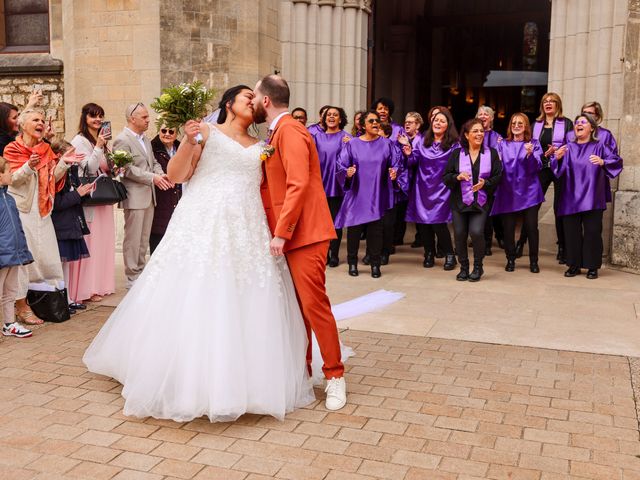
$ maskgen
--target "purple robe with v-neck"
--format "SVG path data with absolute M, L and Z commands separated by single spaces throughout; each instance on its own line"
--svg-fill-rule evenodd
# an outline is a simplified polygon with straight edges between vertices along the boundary
M 336 174 L 338 155 L 340 151 L 345 143 L 345 138 L 352 139 L 351 135 L 344 131 L 340 131 L 335 133 L 327 133 L 321 130 L 316 130 L 312 135 L 316 144 L 319 158 L 323 184 L 327 197 L 342 197 L 345 193 L 336 178 Z
M 581 144 L 574 142 L 567 143 L 567 151 L 559 163 L 554 154 L 551 158 L 551 166 L 560 184 L 560 198 L 556 216 L 564 216 L 594 210 L 606 210 L 608 186 L 607 177 L 611 179 L 617 177 L 623 169 L 623 160 L 607 146 L 595 141 Z M 589 159 L 590 155 L 596 155 L 603 159 L 604 166 L 592 164 Z
M 453 151 L 461 147 L 457 142 L 448 149 L 443 151 L 439 142 L 435 142 L 430 146 L 424 146 L 424 141 L 416 141 L 413 145 L 412 153 L 409 159 L 409 170 L 415 170 L 409 193 L 409 202 L 405 219 L 410 222 L 425 224 L 434 224 L 447 223 L 451 221 L 451 209 L 449 200 L 451 191 L 444 183 L 442 179 L 449 157 Z
M 389 168 L 395 168 L 399 170 L 401 161 L 397 153 L 397 149 L 392 142 L 385 138 L 381 137 L 371 141 L 364 141 L 359 137 L 351 140 L 344 145 L 339 154 L 336 175 L 339 183 L 343 186 L 345 194 L 343 202 L 335 220 L 335 228 L 340 228 L 364 224 L 381 219 L 388 210 L 394 206 L 394 185 L 389 176 Z M 347 169 L 352 166 L 356 166 L 356 172 L 354 176 L 348 179 L 346 175 Z
M 543 153 L 540 143 L 532 138 L 533 150 L 532 154 L 527 155 L 525 147 L 526 141 L 512 141 L 503 139 L 498 145 L 497 150 L 500 156 L 503 166 L 502 176 L 494 195 L 494 200 L 491 215 L 497 215 L 521 211 L 544 202 L 544 196 L 539 178 L 539 172 L 542 168 L 542 159 Z

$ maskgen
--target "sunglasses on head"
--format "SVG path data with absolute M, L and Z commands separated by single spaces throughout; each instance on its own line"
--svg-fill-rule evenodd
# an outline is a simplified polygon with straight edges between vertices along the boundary
M 133 116 L 134 112 L 141 106 L 145 106 L 144 105 L 142 102 L 138 102 L 133 109 L 130 114 L 130 116 Z
M 172 129 L 162 128 L 161 131 L 162 134 L 166 134 L 173 135 L 175 133 L 175 129 Z

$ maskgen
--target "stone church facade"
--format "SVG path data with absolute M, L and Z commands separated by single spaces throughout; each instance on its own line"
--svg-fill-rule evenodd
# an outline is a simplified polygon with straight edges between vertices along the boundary
M 6 0 L 0 3 L 0 98 L 22 107 L 33 84 L 41 85 L 45 95 L 44 106 L 59 131 L 71 136 L 75 131 L 81 106 L 90 100 L 103 106 L 116 131 L 124 126 L 124 111 L 127 105 L 139 101 L 149 104 L 165 85 L 197 78 L 219 90 L 241 82 L 250 86 L 265 74 L 279 72 L 289 80 L 292 90 L 292 104 L 307 107 L 311 121 L 326 102 L 343 106 L 351 116 L 355 110 L 364 108 L 373 96 L 401 94 L 408 80 L 397 72 L 406 62 L 406 53 L 420 43 L 409 20 L 416 15 L 427 15 L 438 7 L 434 0 L 27 0 Z M 549 32 L 542 37 L 549 42 L 548 89 L 562 95 L 565 111 L 576 113 L 586 100 L 599 100 L 605 109 L 605 125 L 617 136 L 626 167 L 619 179 L 604 234 L 610 264 L 640 273 L 640 86 L 640 2 L 636 0 L 552 0 Z M 388 46 L 394 57 L 385 57 L 374 44 L 376 25 L 385 24 Z M 15 29 L 18 15 L 27 15 L 37 44 L 31 47 L 25 36 L 31 29 Z M 408 97 L 398 102 L 401 111 L 424 110 Z M 49 32 L 44 41 L 39 26 L 47 14 Z M 465 0 L 464 10 L 480 4 L 480 0 Z

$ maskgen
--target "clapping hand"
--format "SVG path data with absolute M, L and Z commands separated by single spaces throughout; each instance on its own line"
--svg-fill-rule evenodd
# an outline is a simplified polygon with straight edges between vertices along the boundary
M 405 145 L 402 147 L 402 151 L 405 156 L 407 156 L 411 155 L 412 149 L 410 145 Z
M 173 188 L 174 184 L 169 180 L 167 175 L 166 174 L 162 175 L 156 175 L 158 174 L 154 175 L 153 181 L 154 185 L 158 187 L 161 190 L 167 190 L 171 188 Z
M 28 165 L 31 169 L 35 169 L 38 165 L 40 162 L 40 156 L 37 154 L 35 153 L 31 155 L 28 161 Z
M 348 167 L 346 172 L 347 176 L 347 178 L 352 178 L 355 174 L 357 170 L 357 169 L 355 165 Z
M 557 149 L 558 150 L 555 146 L 551 145 L 550 145 L 548 149 L 544 152 L 544 156 L 548 158 L 549 157 L 555 153 Z
M 528 156 L 530 156 L 533 152 L 533 144 L 530 142 L 529 142 L 524 145 L 527 157 Z
M 485 184 L 485 182 L 484 178 L 480 177 L 477 184 L 473 185 L 472 187 L 472 191 L 475 192 L 476 192 L 483 188 Z
M 73 149 L 64 154 L 63 153 L 62 160 L 68 165 L 80 164 L 85 157 L 85 154 L 76 152 L 75 149 Z
M 589 160 L 592 164 L 600 166 L 603 166 L 604 164 L 604 160 L 600 157 L 597 155 L 590 155 Z
M 399 135 L 398 136 L 398 142 L 403 146 L 409 146 L 410 144 L 410 142 L 408 138 L 405 134 L 401 134 Z
M 555 150 L 555 156 L 557 160 L 558 160 L 562 159 L 567 150 L 567 146 L 565 145 L 562 146 Z
M 89 183 L 78 186 L 76 189 L 77 193 L 82 197 L 90 193 L 94 188 L 94 184 L 92 183 Z
M 456 178 L 459 181 L 470 181 L 471 179 L 472 178 L 470 173 L 468 172 L 460 172 Z
M 395 181 L 397 177 L 397 169 L 391 168 L 389 168 L 389 176 L 392 181 Z

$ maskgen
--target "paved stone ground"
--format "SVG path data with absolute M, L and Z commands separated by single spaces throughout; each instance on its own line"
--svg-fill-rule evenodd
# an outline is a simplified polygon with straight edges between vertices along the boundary
M 128 480 L 193 479 L 256 480 L 265 478 L 347 480 L 383 479 L 402 480 L 536 479 L 541 480 L 580 479 L 626 480 L 640 479 L 640 445 L 629 359 L 624 357 L 358 331 L 343 332 L 343 341 L 354 347 L 358 355 L 347 363 L 349 405 L 338 414 L 324 410 L 320 389 L 317 403 L 288 415 L 284 422 L 250 414 L 233 423 L 211 424 L 205 418 L 185 423 L 123 417 L 119 383 L 87 372 L 80 360 L 83 352 L 112 309 L 102 306 L 78 315 L 66 323 L 39 328 L 31 339 L 0 339 L 0 478 L 4 480 L 107 479 Z

